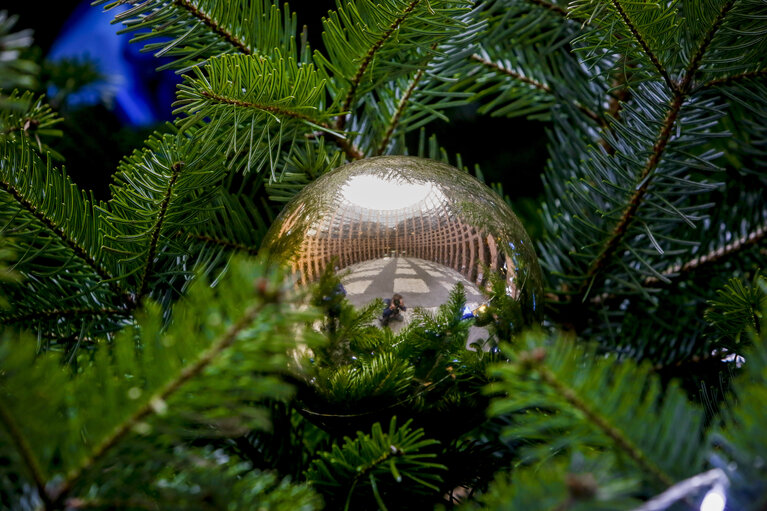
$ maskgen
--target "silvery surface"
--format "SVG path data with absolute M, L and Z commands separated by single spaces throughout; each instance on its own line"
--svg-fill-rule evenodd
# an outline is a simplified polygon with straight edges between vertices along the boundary
M 489 271 L 501 276 L 506 285 L 506 293 L 519 302 L 531 322 L 540 321 L 540 301 L 542 297 L 541 273 L 533 246 L 524 228 L 506 203 L 489 188 L 468 174 L 441 162 L 410 156 L 381 156 L 353 162 L 328 172 L 309 185 L 286 206 L 266 235 L 261 249 L 273 260 L 290 266 L 299 283 L 312 282 L 332 262 L 336 271 L 345 270 L 346 282 L 354 282 L 355 273 L 371 275 L 367 290 L 357 289 L 366 300 L 375 298 L 375 274 L 388 266 L 438 276 L 441 284 L 453 284 L 459 280 L 481 289 L 489 284 Z M 417 306 L 435 296 L 424 279 L 423 290 L 417 286 L 406 289 L 410 305 Z M 408 282 L 418 284 L 418 279 L 400 278 L 403 286 Z

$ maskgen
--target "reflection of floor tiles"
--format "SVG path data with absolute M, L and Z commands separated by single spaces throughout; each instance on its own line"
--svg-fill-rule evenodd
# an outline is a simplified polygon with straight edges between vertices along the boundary
M 373 269 L 365 271 L 356 271 L 347 277 L 352 278 L 356 279 L 362 277 L 373 277 L 379 274 L 381 270 L 380 268 L 378 269 Z
M 341 271 L 342 281 L 346 289 L 349 301 L 356 306 L 362 306 L 377 298 L 389 298 L 396 292 L 403 295 L 407 309 L 402 315 L 404 321 L 392 321 L 389 326 L 394 332 L 398 331 L 412 320 L 414 307 L 436 312 L 438 306 L 446 302 L 450 292 L 458 281 L 463 282 L 466 293 L 467 304 L 472 310 L 483 302 L 484 298 L 474 284 L 452 269 L 432 262 L 414 258 L 387 258 L 356 264 Z M 485 328 L 471 327 L 467 345 L 479 339 L 488 337 Z
M 372 282 L 371 280 L 356 280 L 354 281 L 348 281 L 344 283 L 344 287 L 348 294 L 361 294 L 365 292 Z
M 421 293 L 428 293 L 430 289 L 426 282 L 421 279 L 407 278 L 394 278 L 393 289 L 395 292 L 403 294 L 408 292 Z

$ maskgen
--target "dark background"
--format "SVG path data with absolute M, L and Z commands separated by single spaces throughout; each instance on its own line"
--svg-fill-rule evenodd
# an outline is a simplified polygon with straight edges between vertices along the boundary
M 180 79 L 171 72 L 156 73 L 159 60 L 148 54 L 140 54 L 138 45 L 127 45 L 128 35 L 115 36 L 123 39 L 125 56 L 130 62 L 135 74 L 134 78 L 146 88 L 155 118 L 154 122 L 138 125 L 132 122 L 118 106 L 101 103 L 92 105 L 76 104 L 58 106 L 66 121 L 62 127 L 66 135 L 50 145 L 65 156 L 67 171 L 83 188 L 92 189 L 98 198 L 108 200 L 111 176 L 122 157 L 141 145 L 143 140 L 154 130 L 163 128 L 163 122 L 171 120 L 170 105 L 175 85 Z M 451 123 L 435 122 L 428 127 L 427 135 L 436 134 L 439 142 L 453 154 L 460 154 L 470 169 L 478 163 L 488 182 L 502 182 L 505 193 L 513 200 L 516 212 L 523 217 L 532 217 L 528 225 L 534 238 L 538 236 L 536 212 L 542 190 L 540 175 L 546 160 L 545 124 L 521 119 L 496 118 L 478 115 L 475 107 L 470 105 L 447 112 Z M 20 16 L 16 29 L 33 28 L 36 47 L 43 57 L 47 57 L 64 30 L 77 30 L 83 34 L 83 56 L 96 50 L 89 41 L 88 28 L 81 22 L 88 9 L 102 9 L 89 6 L 87 2 L 69 0 L 42 4 L 30 0 L 5 9 Z M 312 48 L 321 48 L 321 19 L 336 3 L 332 0 L 297 2 L 289 3 L 297 13 L 299 25 L 307 25 Z

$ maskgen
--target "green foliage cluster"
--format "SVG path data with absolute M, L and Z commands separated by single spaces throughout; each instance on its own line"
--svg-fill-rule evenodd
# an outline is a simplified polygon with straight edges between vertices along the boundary
M 729 509 L 762 510 L 767 492 L 763 426 L 767 421 L 767 340 L 763 323 L 766 289 L 759 268 L 765 253 L 767 133 L 767 13 L 763 0 L 574 0 L 337 0 L 319 35 L 301 31 L 289 5 L 263 0 L 128 0 L 94 4 L 125 7 L 114 18 L 146 51 L 172 58 L 167 66 L 184 76 L 173 108 L 177 119 L 121 161 L 107 200 L 98 200 L 68 176 L 50 142 L 61 133 L 60 97 L 48 103 L 40 93 L 41 78 L 72 85 L 99 78 L 86 64 L 72 62 L 57 70 L 33 62 L 30 32 L 16 29 L 16 18 L 0 12 L 0 375 L 0 507 L 14 509 L 426 509 L 697 509 L 707 494 L 722 492 Z M 468 351 L 461 287 L 435 315 L 422 313 L 398 334 L 374 325 L 381 303 L 357 310 L 335 293 L 338 281 L 326 275 L 307 302 L 287 287 L 280 271 L 241 257 L 254 254 L 280 206 L 317 177 L 345 161 L 383 154 L 415 154 L 465 165 L 430 135 L 437 122 L 449 120 L 451 108 L 472 105 L 483 115 L 546 121 L 548 142 L 538 246 L 547 279 L 546 316 L 541 332 L 527 332 L 525 310 L 504 294 L 502 281 L 490 285 L 490 306 L 476 318 L 490 333 L 488 344 Z

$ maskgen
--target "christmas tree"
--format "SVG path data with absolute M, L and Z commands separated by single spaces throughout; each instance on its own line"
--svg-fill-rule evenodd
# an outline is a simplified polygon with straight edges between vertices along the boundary
M 574 0 L 341 0 L 322 20 L 322 34 L 299 28 L 294 5 L 259 0 L 97 0 L 114 18 L 143 50 L 165 57 L 181 77 L 170 123 L 121 160 L 107 200 L 98 199 L 67 175 L 61 155 L 51 148 L 61 119 L 33 83 L 40 70 L 24 52 L 31 39 L 6 12 L 0 16 L 0 363 L 0 504 L 8 509 L 464 509 L 757 510 L 767 506 L 767 349 L 763 319 L 766 285 L 759 269 L 765 251 L 767 126 L 767 8 L 763 0 Z M 439 310 L 419 314 L 401 333 L 374 324 L 382 303 L 356 308 L 338 292 L 340 276 L 329 270 L 298 292 L 284 269 L 256 254 L 277 213 L 301 190 L 343 163 L 384 155 L 414 155 L 450 163 L 482 180 L 484 175 L 431 135 L 449 129 L 455 108 L 473 104 L 488 118 L 526 118 L 547 123 L 547 162 L 540 172 L 546 193 L 526 222 L 535 235 L 545 288 L 543 323 L 519 320 L 527 312 L 490 279 L 491 310 L 465 320 L 466 289 L 457 284 Z M 465 349 L 468 328 L 475 323 L 486 327 L 486 345 Z M 503 186 L 488 181 L 503 201 Z

